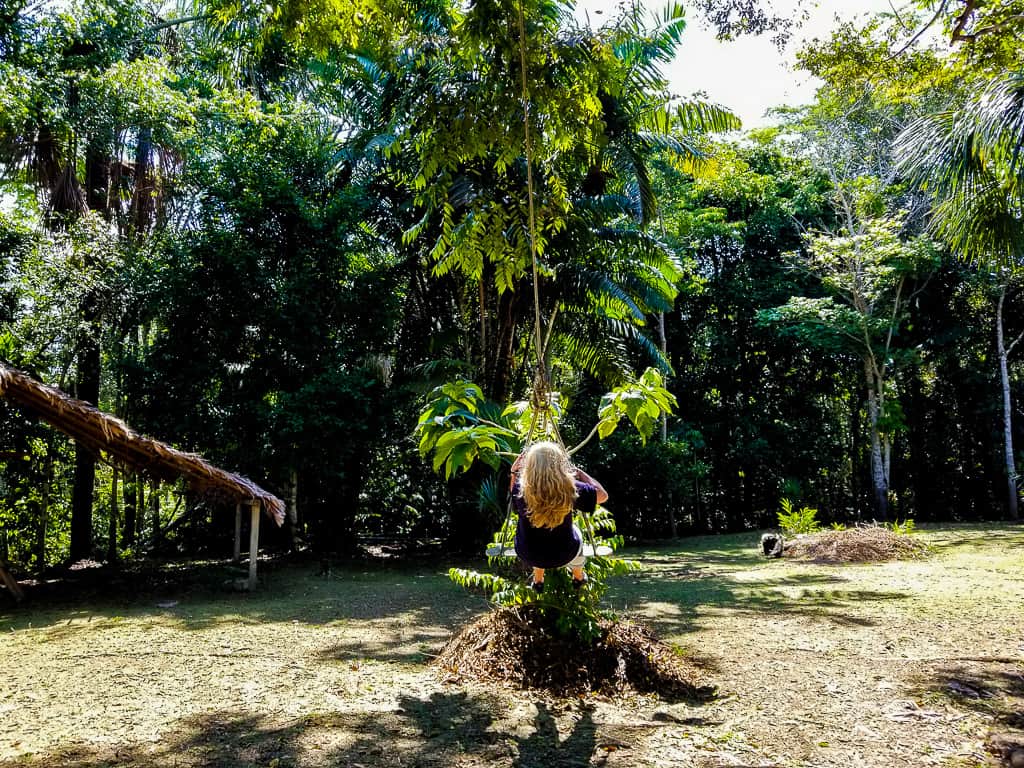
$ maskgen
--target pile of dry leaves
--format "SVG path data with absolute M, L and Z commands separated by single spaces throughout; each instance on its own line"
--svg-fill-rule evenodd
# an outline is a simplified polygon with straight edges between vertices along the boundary
M 927 545 L 906 534 L 899 534 L 887 528 L 875 525 L 870 525 L 840 530 L 827 530 L 786 542 L 784 556 L 826 563 L 871 562 L 901 559 L 915 559 L 927 554 Z

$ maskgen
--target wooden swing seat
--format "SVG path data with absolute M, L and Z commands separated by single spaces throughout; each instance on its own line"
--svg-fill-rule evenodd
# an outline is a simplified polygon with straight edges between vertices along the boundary
M 489 557 L 509 557 L 513 558 L 517 557 L 513 544 L 492 544 L 486 548 L 486 555 Z M 586 557 L 606 557 L 611 555 L 613 551 L 611 547 L 606 545 L 598 545 L 595 547 L 588 543 L 584 543 L 582 553 Z

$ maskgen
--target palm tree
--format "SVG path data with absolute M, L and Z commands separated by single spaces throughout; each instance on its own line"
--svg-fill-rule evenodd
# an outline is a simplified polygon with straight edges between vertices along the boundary
M 158 42 L 145 25 L 153 18 L 143 0 L 132 6 L 111 5 L 105 0 L 84 0 L 69 13 L 47 19 L 37 18 L 28 4 L 16 10 L 12 21 L 0 36 L 0 47 L 7 53 L 6 62 L 17 73 L 0 87 L 0 99 L 9 107 L 0 120 L 0 172 L 5 180 L 17 180 L 34 188 L 47 228 L 70 229 L 90 213 L 116 225 L 123 238 L 137 241 L 154 227 L 165 199 L 162 178 L 168 168 L 168 155 L 160 152 L 160 139 L 154 139 L 154 128 L 166 135 L 174 118 L 151 112 L 147 96 L 162 97 L 171 91 L 164 83 L 154 86 L 160 92 L 139 97 L 137 78 L 140 71 L 150 74 L 158 60 L 144 58 L 159 52 Z M 98 404 L 101 374 L 100 335 L 109 318 L 104 315 L 108 292 L 95 287 L 84 295 L 77 310 L 77 334 L 67 351 L 76 361 L 75 396 L 93 404 Z M 89 450 L 77 449 L 71 520 L 71 559 L 90 556 L 95 458 Z M 90 250 L 83 253 L 84 269 L 99 269 Z M 115 10 L 125 17 L 114 24 Z
M 1024 70 L 994 80 L 959 108 L 923 118 L 910 125 L 896 141 L 901 167 L 911 179 L 933 193 L 935 200 L 931 218 L 931 229 L 963 259 L 995 267 L 1010 277 L 1024 266 Z M 1007 345 L 1004 338 L 1003 309 L 1008 284 L 1003 280 L 995 321 L 1003 405 L 1004 450 L 1007 474 L 1008 511 L 1011 519 L 1018 519 L 1017 473 L 1013 448 L 1011 402 L 1007 360 L 1020 338 Z
M 664 360 L 647 335 L 645 315 L 669 308 L 678 274 L 673 258 L 644 229 L 658 211 L 646 163 L 654 151 L 666 152 L 691 169 L 702 159 L 697 137 L 702 133 L 739 127 L 737 119 L 723 109 L 700 101 L 671 105 L 660 68 L 675 52 L 683 26 L 680 10 L 671 7 L 648 29 L 630 12 L 598 31 L 573 26 L 565 5 L 548 0 L 522 0 L 525 36 L 518 31 L 519 2 L 481 2 L 420 18 L 422 48 L 370 66 L 360 58 L 359 88 L 352 91 L 354 105 L 379 104 L 390 110 L 390 120 L 360 145 L 379 148 L 388 157 L 387 172 L 411 193 L 403 212 L 418 212 L 401 239 L 404 249 L 415 245 L 419 263 L 429 265 L 432 280 L 457 284 L 464 331 L 458 343 L 479 347 L 463 358 L 475 358 L 488 396 L 504 400 L 520 361 L 528 356 L 533 313 L 531 236 L 527 212 L 529 201 L 535 208 L 539 300 L 547 324 L 557 315 L 549 351 L 557 349 L 569 363 L 614 384 L 626 373 L 631 351 L 646 350 L 649 358 Z M 526 62 L 529 130 L 534 142 L 528 168 L 524 141 L 523 58 Z

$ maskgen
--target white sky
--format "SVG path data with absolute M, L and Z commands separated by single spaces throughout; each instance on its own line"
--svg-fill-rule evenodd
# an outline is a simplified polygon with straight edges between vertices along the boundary
M 688 24 L 677 57 L 666 71 L 673 93 L 685 96 L 698 91 L 705 91 L 708 99 L 729 108 L 743 120 L 744 129 L 770 124 L 764 112 L 773 106 L 803 104 L 812 101 L 816 85 L 806 75 L 793 71 L 794 54 L 804 40 L 827 37 L 836 23 L 836 17 L 846 20 L 893 9 L 890 0 L 805 0 L 798 6 L 799 0 L 774 0 L 771 4 L 778 14 L 808 12 L 808 18 L 796 31 L 786 49 L 780 54 L 767 35 L 759 37 L 744 37 L 731 42 L 719 42 L 712 32 L 703 28 L 703 21 L 694 10 L 687 13 Z M 577 0 L 577 15 L 583 19 L 588 14 L 595 25 L 613 17 L 618 0 Z M 669 0 L 640 0 L 643 7 L 655 11 L 664 8 Z M 906 0 L 891 0 L 898 9 Z

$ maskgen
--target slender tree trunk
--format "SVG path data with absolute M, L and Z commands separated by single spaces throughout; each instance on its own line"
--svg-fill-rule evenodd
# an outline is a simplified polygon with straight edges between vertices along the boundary
M 119 482 L 119 473 L 117 468 L 112 468 L 109 505 L 107 560 L 110 563 L 115 563 L 118 559 L 118 530 L 119 506 L 118 502 Z
M 694 509 L 693 522 L 694 530 L 699 532 L 702 528 L 703 520 L 703 510 L 701 502 L 701 489 L 699 477 L 694 477 Z
M 496 325 L 492 337 L 493 341 L 485 352 L 493 356 L 491 364 L 486 367 L 491 373 L 488 390 L 485 394 L 491 399 L 497 402 L 503 402 L 507 399 L 514 365 L 513 349 L 514 347 L 518 301 L 518 293 L 514 291 L 506 291 L 497 299 L 496 314 Z
M 1008 355 L 1020 337 L 1008 349 L 1005 345 L 1003 315 L 1003 307 L 1007 289 L 1004 284 L 998 303 L 996 319 L 997 343 L 1003 406 L 1004 449 L 1007 478 L 1007 492 L 1008 514 L 1011 520 L 1019 520 L 1018 503 L 1017 476 L 1013 446 L 1011 397 L 1008 370 Z
M 155 481 L 149 495 L 149 501 L 151 513 L 152 537 L 152 546 L 154 551 L 158 549 L 161 543 L 160 512 L 160 503 L 158 490 L 159 486 Z
M 42 481 L 41 485 L 36 544 L 35 549 L 35 566 L 37 573 L 44 573 L 46 566 L 46 551 L 51 485 L 52 461 L 48 453 L 43 464 Z
M 927 510 L 932 510 L 935 505 L 931 504 L 931 495 L 928 491 L 927 469 L 926 428 L 928 421 L 925 414 L 927 408 L 922 390 L 921 376 L 918 371 L 908 381 L 907 396 L 909 408 L 907 421 L 909 428 L 907 434 L 909 459 L 908 464 L 908 477 L 912 491 L 914 514 L 919 518 Z
M 101 370 L 100 336 L 102 330 L 98 296 L 92 290 L 83 300 L 79 317 L 84 333 L 79 340 L 76 397 L 94 406 L 98 405 Z M 73 491 L 70 545 L 70 559 L 74 561 L 90 556 L 92 548 L 92 510 L 95 476 L 95 460 L 88 450 L 78 446 L 76 450 L 76 461 Z M 88 208 L 107 216 L 109 212 L 108 190 L 109 186 L 110 155 L 108 147 L 94 138 L 87 143 L 85 161 L 85 197 Z M 86 270 L 91 269 L 94 265 L 86 264 Z
M 860 518 L 860 512 L 862 495 L 861 476 L 857 468 L 861 465 L 862 438 L 861 407 L 859 393 L 854 391 L 848 399 L 849 423 L 849 495 L 846 501 L 848 506 L 853 510 L 855 515 Z
M 877 390 L 876 381 L 869 360 L 865 359 L 864 363 L 868 390 L 867 399 L 867 407 L 869 420 L 871 451 L 871 466 L 874 504 L 876 513 L 881 520 L 888 520 L 887 488 L 881 438 L 878 425 L 880 414 L 880 398 Z
M 891 471 L 892 443 L 891 438 L 887 435 L 882 435 L 883 472 L 884 482 L 887 493 L 892 487 Z
M 670 486 L 667 491 L 667 509 L 669 521 L 670 534 L 673 539 L 678 538 L 678 525 L 675 513 L 673 493 Z M 667 360 L 667 339 L 665 327 L 665 315 L 663 311 L 658 314 L 658 326 L 657 324 L 659 346 L 663 355 Z M 662 443 L 667 443 L 667 413 L 663 413 L 660 420 L 660 437 Z
M 122 532 L 122 546 L 126 548 L 134 546 L 136 533 L 137 509 L 137 494 L 136 485 L 140 482 L 137 474 L 130 483 L 126 476 L 122 485 L 123 505 Z
M 299 523 L 297 502 L 298 496 L 298 473 L 297 469 L 293 468 L 290 473 L 289 491 L 287 509 L 287 515 L 290 527 L 290 546 L 293 551 L 297 548 L 298 538 L 299 532 L 298 527 Z
M 72 499 L 70 542 L 70 560 L 75 561 L 91 556 L 92 548 L 92 511 L 95 477 L 95 460 L 91 451 L 77 444 Z M 100 352 L 97 313 L 95 307 L 95 297 L 88 297 L 83 308 L 82 318 L 88 331 L 80 346 L 76 392 L 77 398 L 95 406 L 98 401 L 100 381 Z
M 144 531 L 147 498 L 146 493 L 146 483 L 144 479 L 141 475 L 136 475 L 136 507 L 135 530 L 135 537 L 136 541 L 142 540 Z

